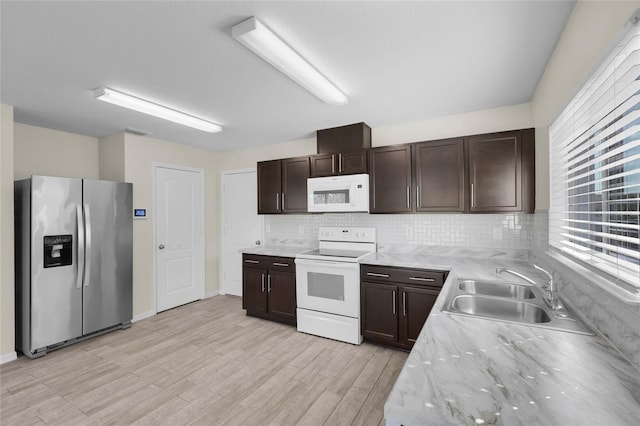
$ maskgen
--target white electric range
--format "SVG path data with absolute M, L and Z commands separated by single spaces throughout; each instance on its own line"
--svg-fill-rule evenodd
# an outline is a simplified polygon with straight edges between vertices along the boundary
M 359 345 L 362 341 L 360 329 L 360 272 L 359 261 L 367 255 L 376 251 L 376 228 L 332 227 L 320 227 L 319 232 L 319 248 L 296 255 L 297 328 L 299 331 Z

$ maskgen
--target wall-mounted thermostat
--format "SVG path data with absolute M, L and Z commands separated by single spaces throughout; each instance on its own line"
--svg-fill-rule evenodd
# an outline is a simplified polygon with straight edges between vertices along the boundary
M 134 209 L 133 216 L 134 219 L 146 219 L 147 217 L 147 210 L 145 209 Z

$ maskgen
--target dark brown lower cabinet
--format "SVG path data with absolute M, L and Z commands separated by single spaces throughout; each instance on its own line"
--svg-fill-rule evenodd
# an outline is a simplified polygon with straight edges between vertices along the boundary
M 361 291 L 362 333 L 364 338 L 375 340 L 393 345 L 398 341 L 399 333 L 398 324 L 397 305 L 398 285 L 363 282 L 361 285 Z
M 441 290 L 427 287 L 401 286 L 401 293 L 403 311 L 400 316 L 401 317 L 400 332 L 400 341 L 409 346 L 413 346 Z
M 437 271 L 361 265 L 361 328 L 363 337 L 365 341 L 407 350 L 411 349 L 417 338 L 438 296 L 446 276 L 446 272 Z
M 288 324 L 296 325 L 296 288 L 294 259 L 290 258 L 243 254 L 243 303 L 242 307 L 246 310 L 248 315 Z

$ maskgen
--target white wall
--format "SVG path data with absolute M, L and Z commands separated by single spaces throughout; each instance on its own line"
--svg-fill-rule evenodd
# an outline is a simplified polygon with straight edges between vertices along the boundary
M 14 220 L 13 175 L 14 138 L 13 107 L 0 104 L 0 248 L 0 363 L 9 361 L 15 358 L 15 350 L 14 285 Z
M 458 114 L 431 118 L 424 120 L 376 128 L 372 128 L 372 147 L 440 139 L 509 130 L 533 127 L 529 103 Z
M 16 180 L 27 178 L 33 174 L 65 177 L 99 179 L 99 147 L 97 138 L 75 134 L 39 127 L 15 123 L 14 136 L 14 175 Z
M 102 180 L 121 181 L 125 181 L 125 133 L 116 134 L 99 139 L 99 178 Z
M 146 208 L 150 219 L 134 221 L 134 268 L 133 272 L 134 282 L 134 317 L 147 315 L 155 311 L 155 301 L 153 295 L 153 254 L 155 250 L 153 243 L 153 201 L 152 167 L 154 162 L 200 168 L 205 172 L 205 293 L 210 294 L 217 293 L 219 288 L 218 277 L 219 241 L 219 219 L 220 211 L 218 203 L 219 184 L 218 153 L 189 147 L 181 144 L 125 133 L 124 137 L 125 181 L 133 183 L 133 198 L 134 208 Z
M 531 101 L 532 118 L 536 129 L 536 209 L 549 209 L 549 186 L 548 127 L 562 110 L 592 72 L 605 51 L 630 16 L 640 5 L 640 1 L 578 1 L 575 5 L 555 50 L 546 67 Z

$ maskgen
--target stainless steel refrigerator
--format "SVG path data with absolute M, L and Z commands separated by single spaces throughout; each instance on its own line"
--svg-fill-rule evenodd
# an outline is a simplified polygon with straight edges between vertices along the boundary
M 132 185 L 128 183 L 42 176 L 33 177 L 15 182 L 16 306 L 16 348 L 30 358 L 41 356 L 51 350 L 113 329 L 130 327 L 132 317 Z

